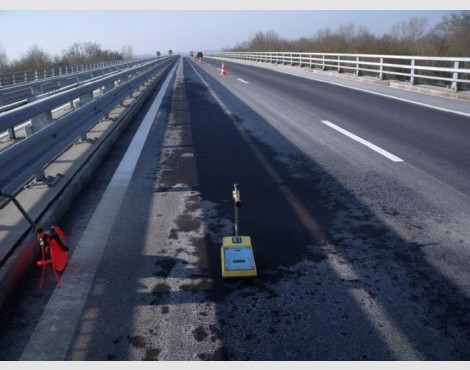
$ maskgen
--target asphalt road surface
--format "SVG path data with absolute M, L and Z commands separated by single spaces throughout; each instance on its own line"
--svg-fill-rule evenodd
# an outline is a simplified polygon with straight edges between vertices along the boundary
M 327 360 L 470 360 L 470 117 L 362 91 L 249 66 L 226 63 L 227 76 L 220 75 L 220 61 L 195 62 L 181 58 L 156 116 L 146 112 L 128 128 L 62 222 L 71 251 L 68 265 L 61 277 L 63 287 L 57 290 L 52 274 L 47 275 L 45 289 L 38 290 L 39 267 L 33 266 L 16 294 L 0 310 L 0 360 Z M 251 279 L 223 279 L 221 275 L 220 248 L 222 237 L 234 234 L 234 211 L 231 193 L 236 182 L 241 191 L 240 233 L 251 236 L 259 277 Z

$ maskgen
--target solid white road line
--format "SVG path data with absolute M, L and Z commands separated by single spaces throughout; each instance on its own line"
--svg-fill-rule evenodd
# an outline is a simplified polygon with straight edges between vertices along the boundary
M 61 278 L 62 287 L 55 289 L 45 309 L 37 326 L 21 356 L 20 360 L 32 360 L 63 361 L 72 342 L 75 329 L 79 322 L 81 313 L 97 269 L 131 179 L 147 137 L 150 131 L 170 81 L 175 72 L 178 62 L 168 75 L 155 100 L 147 113 L 106 189 L 75 250 Z
M 360 143 L 382 155 L 394 162 L 402 162 L 404 161 L 400 158 L 371 143 L 340 127 L 326 120 L 322 120 L 321 122 L 339 132 Z

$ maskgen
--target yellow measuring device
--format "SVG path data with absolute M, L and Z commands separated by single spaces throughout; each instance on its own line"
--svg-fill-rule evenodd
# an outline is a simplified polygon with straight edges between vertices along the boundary
M 238 188 L 238 184 L 234 184 L 234 189 L 232 194 L 235 205 L 235 235 L 223 237 L 223 240 L 221 248 L 221 260 L 222 274 L 223 278 L 242 277 L 257 277 L 257 272 L 250 236 L 239 236 L 238 219 L 238 210 L 241 206 L 240 193 Z

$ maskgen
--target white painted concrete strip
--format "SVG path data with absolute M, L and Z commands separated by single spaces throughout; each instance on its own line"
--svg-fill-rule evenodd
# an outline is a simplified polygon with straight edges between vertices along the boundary
M 20 360 L 32 360 L 63 361 L 72 342 L 75 329 L 79 322 L 84 305 L 94 277 L 126 192 L 149 132 L 152 126 L 170 81 L 175 72 L 178 62 L 167 77 L 157 97 L 149 109 L 108 186 L 69 262 L 61 278 L 62 287 L 55 289 L 36 328 L 23 352 Z
M 400 158 L 371 143 L 340 127 L 326 120 L 322 120 L 321 122 L 339 132 L 360 143 L 382 155 L 394 162 L 402 162 L 404 161 Z

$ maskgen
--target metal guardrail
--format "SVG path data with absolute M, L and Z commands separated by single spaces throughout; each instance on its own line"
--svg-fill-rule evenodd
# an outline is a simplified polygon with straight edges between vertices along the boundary
M 128 62 L 112 63 L 108 64 L 102 63 L 95 65 L 87 65 L 74 68 L 60 67 L 46 71 L 17 72 L 24 77 L 18 83 L 19 77 L 14 81 L 9 81 L 16 83 L 5 86 L 0 85 L 0 106 L 8 105 L 24 99 L 34 100 L 36 96 L 63 88 L 86 80 L 133 67 L 151 60 L 155 60 L 155 58 L 150 59 L 129 61 Z M 5 80 L 7 75 L 0 75 L 0 81 Z M 16 74 L 11 74 L 10 78 Z
M 39 180 L 44 176 L 44 167 L 78 139 L 120 102 L 128 96 L 139 86 L 145 82 L 158 71 L 173 61 L 176 58 L 167 58 L 163 60 L 149 62 L 132 69 L 121 72 L 83 85 L 0 114 L 0 132 L 7 130 L 14 133 L 14 126 L 36 118 L 44 125 L 38 128 L 34 134 L 8 148 L 0 153 L 0 189 L 7 193 L 13 193 L 22 186 L 34 176 Z M 50 121 L 52 116 L 51 110 L 69 103 L 73 101 L 75 109 L 71 112 L 54 121 Z M 93 97 L 93 91 L 100 90 L 105 93 L 97 97 Z
M 431 81 L 437 85 L 457 91 L 464 89 L 470 89 L 470 57 L 432 57 L 388 55 L 352 54 L 276 52 L 214 52 L 205 54 L 209 57 L 220 57 L 268 63 L 285 64 L 302 67 L 317 68 L 324 70 L 334 70 L 340 73 L 347 72 L 357 75 L 370 75 L 382 79 L 402 79 L 412 84 L 416 84 L 422 81 Z
M 68 66 L 54 67 L 38 70 L 23 71 L 0 74 L 0 87 L 2 87 L 24 83 L 32 82 L 45 79 L 80 73 L 80 72 L 98 70 L 113 67 L 117 67 L 122 65 L 130 67 L 138 63 L 142 62 L 142 60 L 127 61 L 119 60 L 117 61 L 113 61 L 87 64 L 72 66 Z

